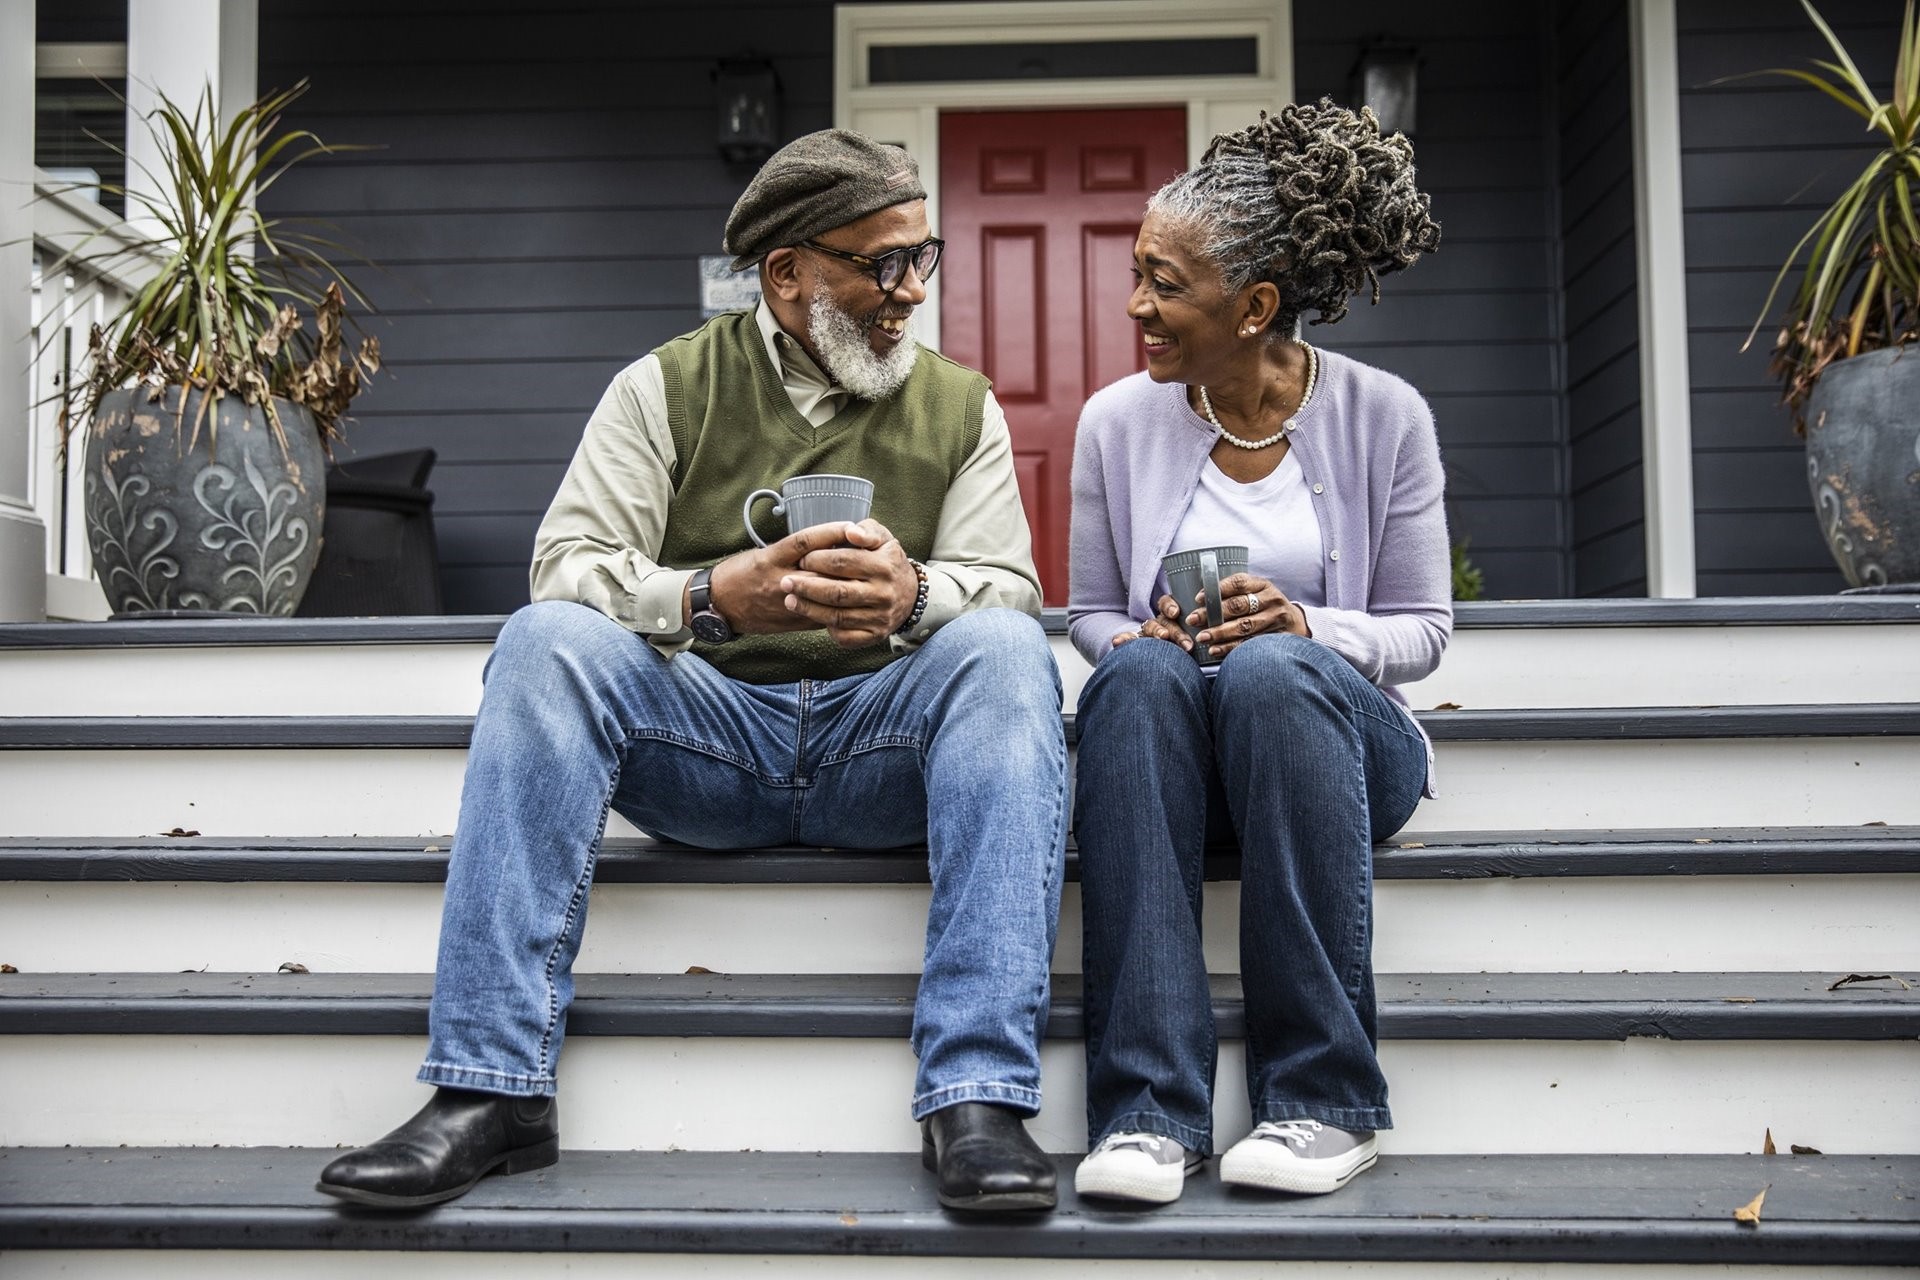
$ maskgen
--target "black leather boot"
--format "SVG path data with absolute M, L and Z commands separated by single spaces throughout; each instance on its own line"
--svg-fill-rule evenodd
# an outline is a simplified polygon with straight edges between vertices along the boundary
M 559 1159 L 556 1099 L 508 1097 L 441 1087 L 418 1114 L 374 1144 L 344 1154 L 325 1167 L 315 1188 L 320 1192 L 358 1204 L 395 1209 L 422 1207 L 462 1196 L 488 1173 L 513 1174 L 547 1167 Z
M 1020 1116 L 1007 1107 L 972 1102 L 958 1104 L 936 1111 L 923 1120 L 922 1166 L 937 1174 L 939 1203 L 951 1209 L 981 1212 L 994 1212 L 1053 1209 L 1057 1202 L 1057 1175 L 1053 1164 L 1028 1135 Z

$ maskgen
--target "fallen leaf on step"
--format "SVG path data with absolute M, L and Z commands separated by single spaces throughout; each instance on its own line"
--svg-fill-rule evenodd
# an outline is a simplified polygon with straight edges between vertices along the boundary
M 1911 985 L 1904 980 L 1890 975 L 1864 975 L 1855 973 L 1847 975 L 1833 982 L 1826 990 L 1835 991 L 1847 986 L 1860 983 L 1887 981 L 1897 982 L 1902 990 L 1911 990 Z
M 1756 1003 L 1758 998 L 1748 997 L 1722 997 L 1724 1003 L 1747 1004 Z
M 15 966 L 9 963 L 0 963 L 0 974 L 17 974 L 19 971 Z
M 295 974 L 305 974 L 310 972 L 306 965 L 289 961 L 281 964 L 277 972 Z
M 723 976 L 704 966 L 695 965 L 687 968 L 684 972 L 688 975 L 706 975 Z
M 1757 1227 L 1760 1223 L 1762 1206 L 1770 1183 L 1747 1204 L 1733 1211 L 1733 1216 L 1736 1221 L 1744 1224 Z
M 1697 845 L 1706 845 L 1714 843 L 1713 839 L 1707 838 L 1696 838 L 1691 841 Z
M 201 833 L 197 830 L 186 829 L 177 826 L 172 829 L 162 833 L 162 837 L 181 838 L 198 837 Z
M 1881 819 L 1876 821 L 1871 821 L 1861 825 L 1871 827 L 1885 827 L 1889 824 Z
M 851 1213 L 847 1213 L 840 1216 L 840 1220 L 842 1224 L 850 1227 L 858 1225 L 859 1221 L 857 1215 Z
M 1770 1126 L 1766 1129 L 1763 1146 L 1763 1155 L 1772 1156 L 1777 1154 L 1777 1149 L 1771 1134 Z
M 1797 1144 L 1793 1144 L 1789 1147 L 1793 1155 L 1823 1155 L 1822 1151 L 1813 1147 Z
M 424 852 L 431 853 L 437 853 L 441 851 L 439 845 L 429 845 L 425 847 Z
M 1406 842 L 1398 845 L 1399 848 L 1406 849 L 1419 849 L 1427 847 L 1423 842 Z
M 1452 711 L 1462 709 L 1462 705 L 1454 702 L 1444 702 L 1434 706 L 1432 709 L 1436 711 Z

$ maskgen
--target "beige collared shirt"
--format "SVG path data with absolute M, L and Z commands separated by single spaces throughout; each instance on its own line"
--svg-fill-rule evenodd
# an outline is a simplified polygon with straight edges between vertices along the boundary
M 591 417 L 565 477 L 536 535 L 530 579 L 533 600 L 569 599 L 590 605 L 644 636 L 669 656 L 686 648 L 693 640 L 683 615 L 683 595 L 692 571 L 657 564 L 672 496 L 671 474 L 677 456 L 670 430 L 660 361 L 651 353 L 618 373 Z M 896 650 L 914 647 L 947 621 L 970 609 L 1012 607 L 1037 616 L 1041 600 L 1028 527 L 1016 484 L 1009 431 L 1002 409 L 989 391 L 985 399 L 980 443 L 949 488 L 928 562 L 928 607 L 910 635 L 889 640 Z M 754 316 L 793 407 L 815 427 L 833 418 L 849 397 L 778 324 L 763 300 Z

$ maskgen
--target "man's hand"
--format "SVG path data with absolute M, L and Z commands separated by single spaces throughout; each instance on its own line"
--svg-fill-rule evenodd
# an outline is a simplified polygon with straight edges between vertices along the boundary
M 814 625 L 824 626 L 837 645 L 851 649 L 882 642 L 898 628 L 910 614 L 918 592 L 918 577 L 900 544 L 884 526 L 869 518 L 856 524 L 829 525 L 790 536 L 787 543 L 812 537 L 817 544 L 801 552 L 797 572 L 786 573 L 780 580 L 786 610 Z
M 767 546 L 733 555 L 714 566 L 710 587 L 711 605 L 738 634 L 765 634 L 816 629 L 823 624 L 789 607 L 790 590 L 786 583 L 809 554 L 836 544 L 847 525 L 826 525 L 800 531 Z M 689 602 L 683 599 L 683 616 L 687 616 Z

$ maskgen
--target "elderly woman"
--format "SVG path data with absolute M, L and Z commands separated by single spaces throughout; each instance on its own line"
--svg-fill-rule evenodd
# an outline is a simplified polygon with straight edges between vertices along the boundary
M 1073 643 L 1096 666 L 1080 698 L 1076 825 L 1083 881 L 1090 1153 L 1076 1171 L 1079 1193 L 1167 1203 L 1211 1152 L 1216 1038 L 1200 931 L 1204 845 L 1235 834 L 1241 851 L 1240 959 L 1245 999 L 1247 1084 L 1255 1128 L 1221 1159 L 1221 1179 L 1235 1185 L 1299 1193 L 1331 1193 L 1375 1162 L 1375 1131 L 1390 1127 L 1386 1084 L 1378 1063 L 1371 951 L 1371 844 L 1405 825 L 1429 783 L 1431 747 L 1394 687 L 1433 671 L 1451 632 L 1450 566 L 1435 429 L 1423 398 L 1399 378 L 1295 338 L 1303 313 L 1337 322 L 1352 295 L 1438 246 L 1405 137 L 1382 137 L 1373 116 L 1323 102 L 1292 106 L 1211 144 L 1201 163 L 1154 195 L 1137 241 L 1129 313 L 1141 326 L 1149 368 L 1096 393 L 1080 418 L 1073 475 L 1070 620 Z M 1204 598 L 1173 599 L 1160 563 L 1170 550 L 1244 545 L 1249 569 L 1220 581 L 1223 621 L 1209 628 Z M 1195 660 L 1194 641 L 1209 647 L 1209 668 Z

